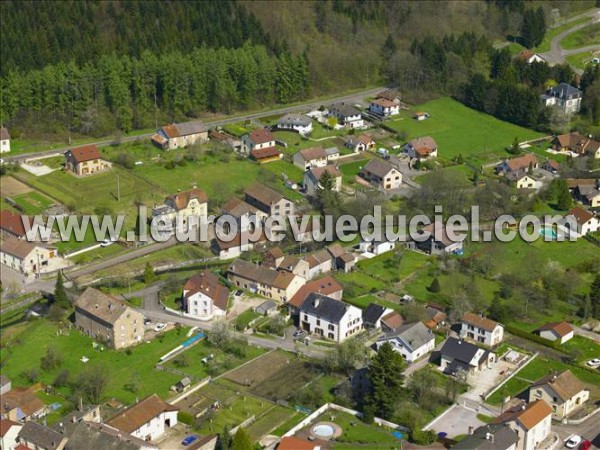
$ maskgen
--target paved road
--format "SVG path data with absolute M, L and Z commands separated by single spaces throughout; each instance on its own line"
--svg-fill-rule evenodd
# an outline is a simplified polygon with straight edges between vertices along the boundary
M 595 341 L 600 344 L 600 334 L 597 333 L 589 330 L 582 329 L 582 328 L 575 325 L 572 325 L 574 329 L 575 334 L 578 335 L 586 337 Z
M 558 424 L 554 421 L 552 426 L 554 431 L 558 433 L 562 441 L 566 440 L 570 436 L 574 434 L 578 435 L 592 442 L 596 448 L 600 448 L 600 412 L 579 425 L 570 425 Z
M 365 97 L 372 96 L 384 89 L 383 87 L 378 87 L 326 100 L 310 100 L 302 104 L 265 111 L 255 113 L 251 113 L 240 116 L 230 117 L 205 122 L 205 125 L 210 128 L 226 125 L 231 123 L 262 118 L 270 116 L 302 111 L 317 108 L 324 104 L 328 104 L 338 102 L 345 102 L 353 104 L 363 102 Z M 33 152 L 10 156 L 3 156 L 4 161 L 18 161 L 43 156 L 51 155 L 60 152 L 64 152 L 77 146 L 66 147 L 37 152 Z M 95 145 L 99 147 L 106 146 L 119 142 L 130 142 L 142 138 L 149 138 L 154 132 L 139 135 L 122 137 L 118 139 L 113 138 L 87 143 L 87 145 Z

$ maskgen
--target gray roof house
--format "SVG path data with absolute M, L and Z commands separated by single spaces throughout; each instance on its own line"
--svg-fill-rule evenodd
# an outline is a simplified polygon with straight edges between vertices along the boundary
M 375 343 L 378 350 L 383 344 L 387 342 L 391 344 L 395 351 L 399 352 L 408 362 L 412 362 L 433 351 L 435 344 L 435 339 L 433 333 L 421 322 L 414 322 L 416 323 L 406 324 L 399 327 L 396 332 L 387 334 L 381 338 Z
M 469 435 L 452 447 L 452 450 L 506 450 L 513 449 L 520 438 L 517 433 L 505 424 L 487 424 L 476 429 L 473 433 Z
M 335 341 L 340 342 L 362 330 L 362 310 L 356 307 L 340 301 L 315 292 L 311 292 L 299 309 L 299 326 L 310 334 L 315 334 Z
M 18 437 L 19 443 L 29 448 L 34 448 L 40 450 L 61 450 L 65 447 L 66 437 L 60 433 L 50 428 L 44 426 L 32 421 L 27 421 L 19 432 Z
M 456 375 L 461 370 L 468 373 L 477 372 L 489 366 L 495 359 L 496 355 L 492 352 L 460 339 L 452 338 L 447 339 L 440 351 L 440 365 L 444 373 L 452 375 Z
M 544 106 L 549 106 L 557 108 L 566 114 L 571 114 L 576 113 L 581 109 L 582 91 L 566 83 L 561 83 L 556 86 L 549 88 L 545 93 L 540 96 L 541 101 Z
M 376 303 L 370 303 L 363 311 L 362 317 L 364 328 L 380 328 L 381 324 L 381 318 L 393 311 L 391 309 L 384 307 Z
M 303 135 L 309 134 L 312 130 L 312 119 L 306 115 L 303 115 L 290 113 L 283 116 L 279 119 L 276 125 L 278 129 L 298 131 L 297 132 Z

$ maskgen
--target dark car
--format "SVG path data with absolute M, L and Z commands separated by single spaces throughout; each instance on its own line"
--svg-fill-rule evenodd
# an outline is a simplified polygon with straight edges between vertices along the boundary
M 181 444 L 185 446 L 189 445 L 196 441 L 198 438 L 198 436 L 194 435 L 189 435 L 181 441 Z

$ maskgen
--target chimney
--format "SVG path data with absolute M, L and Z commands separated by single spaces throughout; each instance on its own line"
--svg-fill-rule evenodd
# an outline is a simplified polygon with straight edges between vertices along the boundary
M 316 298 L 314 302 L 314 307 L 317 308 L 319 306 L 320 302 L 320 298 Z

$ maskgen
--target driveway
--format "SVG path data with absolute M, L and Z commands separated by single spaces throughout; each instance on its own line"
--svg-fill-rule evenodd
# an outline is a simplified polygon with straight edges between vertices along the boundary
M 444 432 L 451 438 L 460 435 L 469 434 L 470 427 L 477 428 L 485 423 L 477 418 L 478 411 L 459 404 L 454 404 L 441 415 L 428 424 L 424 429 L 428 430 L 432 430 L 437 433 Z

